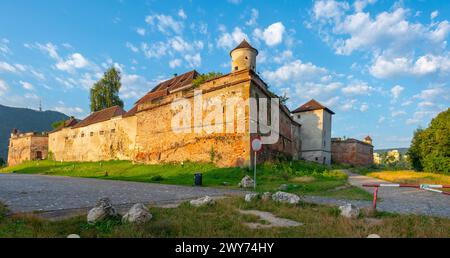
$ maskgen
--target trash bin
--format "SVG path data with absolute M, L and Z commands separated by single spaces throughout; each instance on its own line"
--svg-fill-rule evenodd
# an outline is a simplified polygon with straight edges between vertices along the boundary
M 197 186 L 202 186 L 202 174 L 200 173 L 196 173 L 194 177 L 194 185 Z

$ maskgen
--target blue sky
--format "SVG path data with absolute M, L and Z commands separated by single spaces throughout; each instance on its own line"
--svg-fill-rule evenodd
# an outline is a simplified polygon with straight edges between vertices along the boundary
M 371 134 L 376 148 L 408 147 L 413 131 L 420 126 L 425 127 L 436 114 L 450 106 L 450 54 L 448 43 L 450 28 L 450 1 L 400 1 L 370 0 L 348 1 L 248 1 L 244 0 L 212 1 L 143 1 L 131 0 L 61 1 L 43 0 L 37 1 L 19 0 L 0 2 L 0 104 L 37 109 L 41 100 L 44 109 L 57 110 L 83 119 L 89 112 L 88 89 L 108 67 L 115 66 L 122 71 L 123 81 L 122 96 L 128 110 L 135 101 L 163 79 L 195 69 L 201 72 L 217 71 L 227 73 L 231 70 L 229 51 L 245 37 L 260 51 L 256 70 L 276 93 L 289 95 L 288 107 L 295 108 L 313 97 L 334 110 L 333 135 L 360 138 Z

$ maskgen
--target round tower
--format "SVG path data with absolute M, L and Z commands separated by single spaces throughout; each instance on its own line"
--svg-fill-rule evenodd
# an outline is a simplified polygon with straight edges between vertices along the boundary
M 237 47 L 230 52 L 230 55 L 232 59 L 232 72 L 234 72 L 247 69 L 252 70 L 256 72 L 256 58 L 258 54 L 258 50 L 253 47 L 244 39 Z
M 372 145 L 373 143 L 373 141 L 371 137 L 369 136 L 367 136 L 364 140 L 364 142 L 369 144 Z

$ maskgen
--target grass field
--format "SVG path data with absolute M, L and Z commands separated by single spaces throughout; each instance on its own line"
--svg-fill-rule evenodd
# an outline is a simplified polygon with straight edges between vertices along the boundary
M 245 237 L 366 237 L 370 234 L 378 234 L 383 237 L 450 237 L 450 220 L 430 217 L 394 215 L 384 213 L 371 215 L 372 222 L 367 221 L 368 215 L 363 215 L 359 218 L 354 220 L 342 218 L 336 208 L 308 204 L 290 205 L 275 203 L 271 201 L 246 203 L 239 197 L 220 200 L 214 206 L 195 208 L 186 203 L 177 208 L 169 209 L 150 207 L 150 211 L 153 215 L 153 220 L 141 226 L 135 226 L 121 223 L 120 219 L 110 220 L 93 225 L 87 224 L 85 216 L 54 222 L 44 220 L 31 216 L 5 216 L 6 209 L 0 205 L 0 237 L 38 237 L 42 238 L 65 237 L 70 234 L 79 234 L 82 238 L 102 237 Z M 303 226 L 286 228 L 250 229 L 242 224 L 246 222 L 260 222 L 258 217 L 240 214 L 237 209 L 254 209 L 271 212 L 277 216 L 294 220 L 303 223 Z
M 450 176 L 448 175 L 439 174 L 422 172 L 417 172 L 409 170 L 404 170 L 402 171 L 389 171 L 375 172 L 369 173 L 366 175 L 376 178 L 388 181 L 397 183 L 414 184 L 435 184 L 450 185 Z M 450 192 L 450 189 L 445 190 Z
M 253 172 L 247 168 L 219 168 L 211 164 L 203 164 L 188 162 L 181 164 L 168 164 L 154 165 L 134 164 L 128 161 L 86 162 L 79 163 L 46 161 L 39 161 L 27 162 L 18 166 L 1 169 L 0 172 L 8 173 L 36 174 L 66 176 L 142 182 L 153 183 L 185 185 L 193 185 L 193 175 L 199 172 L 203 174 L 203 182 L 205 186 L 224 187 L 236 188 L 241 179 L 246 175 L 253 177 Z M 268 191 L 276 191 L 283 184 L 287 184 L 287 192 L 302 194 L 329 196 L 340 198 L 371 200 L 371 196 L 363 190 L 346 185 L 347 175 L 339 170 L 331 170 L 325 166 L 303 161 L 268 162 L 257 167 L 257 178 L 258 186 L 257 191 L 261 192 Z

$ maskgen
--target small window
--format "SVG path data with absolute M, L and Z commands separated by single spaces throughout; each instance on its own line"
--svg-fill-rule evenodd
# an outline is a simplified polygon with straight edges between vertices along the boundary
M 319 160 L 318 157 L 315 157 L 315 161 L 318 161 Z
M 99 133 L 100 135 L 104 135 L 104 131 L 100 131 Z
M 301 119 L 301 115 L 298 115 L 297 118 L 300 119 Z
M 236 72 L 238 70 L 238 66 L 237 66 L 234 68 Z
M 85 135 L 83 132 L 81 135 L 82 139 Z
M 111 132 L 112 134 L 115 133 L 115 129 L 111 129 Z
M 94 134 L 94 132 L 90 132 L 90 133 L 91 138 Z
M 245 59 L 248 60 L 248 57 L 246 55 Z

